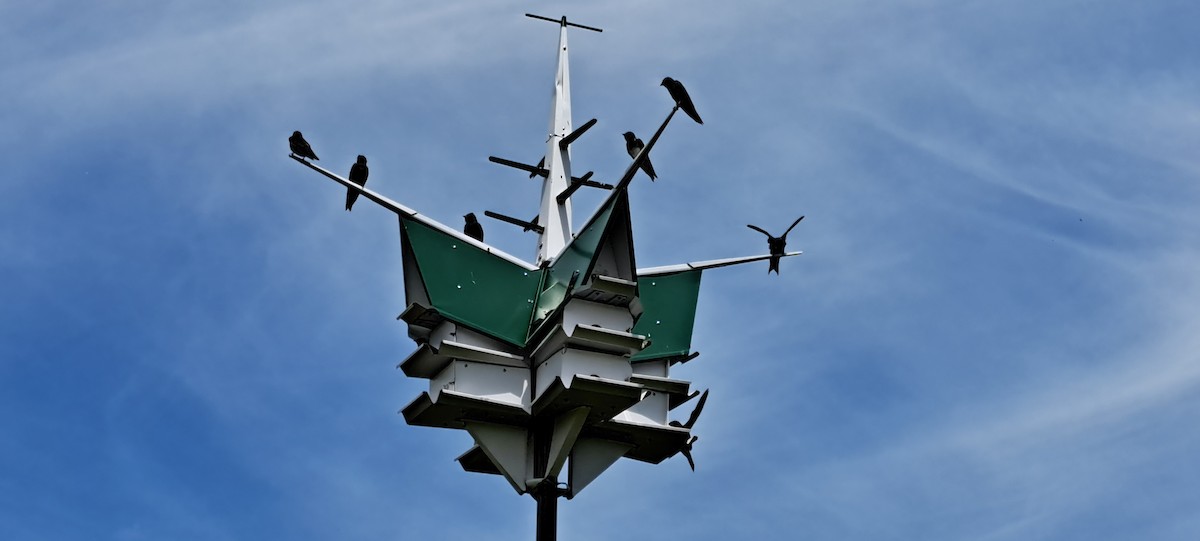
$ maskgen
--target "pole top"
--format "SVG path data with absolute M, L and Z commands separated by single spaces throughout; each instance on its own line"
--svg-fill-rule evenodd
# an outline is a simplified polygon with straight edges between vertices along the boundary
M 603 30 L 598 28 L 583 25 L 575 23 L 568 22 L 566 16 L 562 16 L 561 19 L 555 19 L 527 13 L 525 15 L 528 17 L 541 20 L 557 23 L 563 26 L 570 26 L 598 32 L 603 32 Z

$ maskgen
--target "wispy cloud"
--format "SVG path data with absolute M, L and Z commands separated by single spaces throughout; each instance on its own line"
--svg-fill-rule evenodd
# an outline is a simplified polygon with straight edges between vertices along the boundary
M 619 132 L 649 129 L 671 106 L 657 81 L 667 74 L 685 80 L 707 124 L 673 123 L 654 154 L 661 180 L 632 186 L 639 264 L 653 265 L 761 252 L 766 244 L 745 223 L 776 229 L 807 213 L 788 245 L 806 252 L 765 278 L 766 264 L 706 272 L 693 344 L 704 355 L 674 373 L 714 392 L 698 427 L 696 474 L 679 457 L 657 466 L 622 462 L 561 509 L 563 538 L 608 539 L 634 525 L 645 535 L 705 539 L 780 535 L 836 539 L 1192 538 L 1197 530 L 1194 416 L 1200 382 L 1197 231 L 1195 35 L 1191 3 L 918 1 L 573 5 L 567 16 L 606 32 L 571 34 L 576 120 L 601 120 L 572 150 L 578 166 L 608 180 L 627 163 Z M 0 319 L 0 421 L 12 438 L 0 443 L 0 529 L 17 539 L 148 538 L 245 539 L 283 531 L 289 538 L 532 537 L 533 504 L 495 477 L 464 473 L 451 460 L 471 444 L 465 434 L 406 426 L 395 412 L 425 387 L 392 369 L 413 347 L 396 315 L 403 307 L 395 217 L 374 207 L 340 210 L 341 191 L 286 159 L 285 135 L 302 128 L 335 171 L 360 152 L 371 157 L 373 186 L 453 225 L 464 208 L 529 211 L 537 186 L 485 162 L 490 153 L 534 162 L 543 144 L 554 29 L 520 14 L 562 15 L 559 4 L 397 5 L 363 1 L 340 6 L 310 2 L 217 8 L 180 5 L 1 8 L 3 75 L 14 82 L 1 141 L 14 157 L 0 203 L 0 276 L 8 286 Z M 533 239 L 496 223 L 487 232 L 504 250 L 526 256 Z M 584 216 L 599 194 L 581 194 L 576 213 Z

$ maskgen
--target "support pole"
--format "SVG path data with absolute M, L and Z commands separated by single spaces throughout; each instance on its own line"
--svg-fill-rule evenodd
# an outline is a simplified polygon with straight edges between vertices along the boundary
M 536 526 L 536 541 L 556 541 L 557 535 L 557 506 L 559 494 L 556 479 L 545 479 L 535 492 L 534 497 L 537 503 Z
M 560 494 L 557 485 L 556 477 L 549 475 L 550 452 L 554 426 L 552 422 L 542 419 L 535 422 L 533 426 L 532 443 L 534 473 L 540 480 L 531 492 L 536 502 L 536 541 L 555 541 L 557 536 L 557 501 Z

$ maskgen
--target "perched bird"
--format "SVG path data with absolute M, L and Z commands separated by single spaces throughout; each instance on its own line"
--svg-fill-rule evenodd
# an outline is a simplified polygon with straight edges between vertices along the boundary
M 540 169 L 544 168 L 545 162 L 545 157 L 543 156 L 535 168 Z M 534 171 L 530 172 L 529 177 L 531 179 L 538 175 L 538 171 Z
M 636 158 L 645 146 L 644 143 L 631 132 L 625 132 L 623 135 L 625 139 L 627 151 L 631 158 Z M 650 177 L 652 181 L 657 178 L 648 155 L 641 164 L 641 169 Z
M 352 165 L 349 173 L 348 180 L 360 186 L 365 186 L 369 174 L 369 170 L 365 156 L 359 155 L 355 164 Z M 353 205 L 361 193 L 353 188 L 347 188 L 346 203 L 345 211 L 350 211 Z
M 302 158 L 308 158 L 314 160 L 320 160 L 313 151 L 309 143 L 305 140 L 300 131 L 294 131 L 289 140 L 290 149 L 293 154 Z
M 482 226 L 478 221 L 474 213 L 469 213 L 464 216 L 465 222 L 464 233 L 468 236 L 483 243 L 484 235 Z
M 678 81 L 670 77 L 665 77 L 660 85 L 666 87 L 672 98 L 681 109 L 690 117 L 699 124 L 703 124 L 703 122 L 698 114 L 688 93 L 682 84 Z
M 787 235 L 805 216 L 801 216 L 789 227 L 782 236 L 778 237 L 773 236 L 763 229 L 753 225 L 747 224 L 748 227 L 762 233 L 768 237 L 768 245 L 771 257 L 768 272 L 774 271 L 778 276 L 779 272 L 779 263 L 781 258 L 785 253 Z

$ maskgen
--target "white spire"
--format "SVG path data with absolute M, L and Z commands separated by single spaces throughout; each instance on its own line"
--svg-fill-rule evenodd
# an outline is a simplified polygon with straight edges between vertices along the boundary
M 558 143 L 572 131 L 567 34 L 567 25 L 564 17 L 561 25 L 557 61 L 557 67 L 553 92 L 545 166 L 549 173 L 544 181 L 541 198 L 539 223 L 544 229 L 540 236 L 536 263 L 540 265 L 556 257 L 573 238 L 572 230 L 571 205 L 569 198 L 560 204 L 555 197 L 568 188 L 571 177 L 569 150 L 561 148 Z

